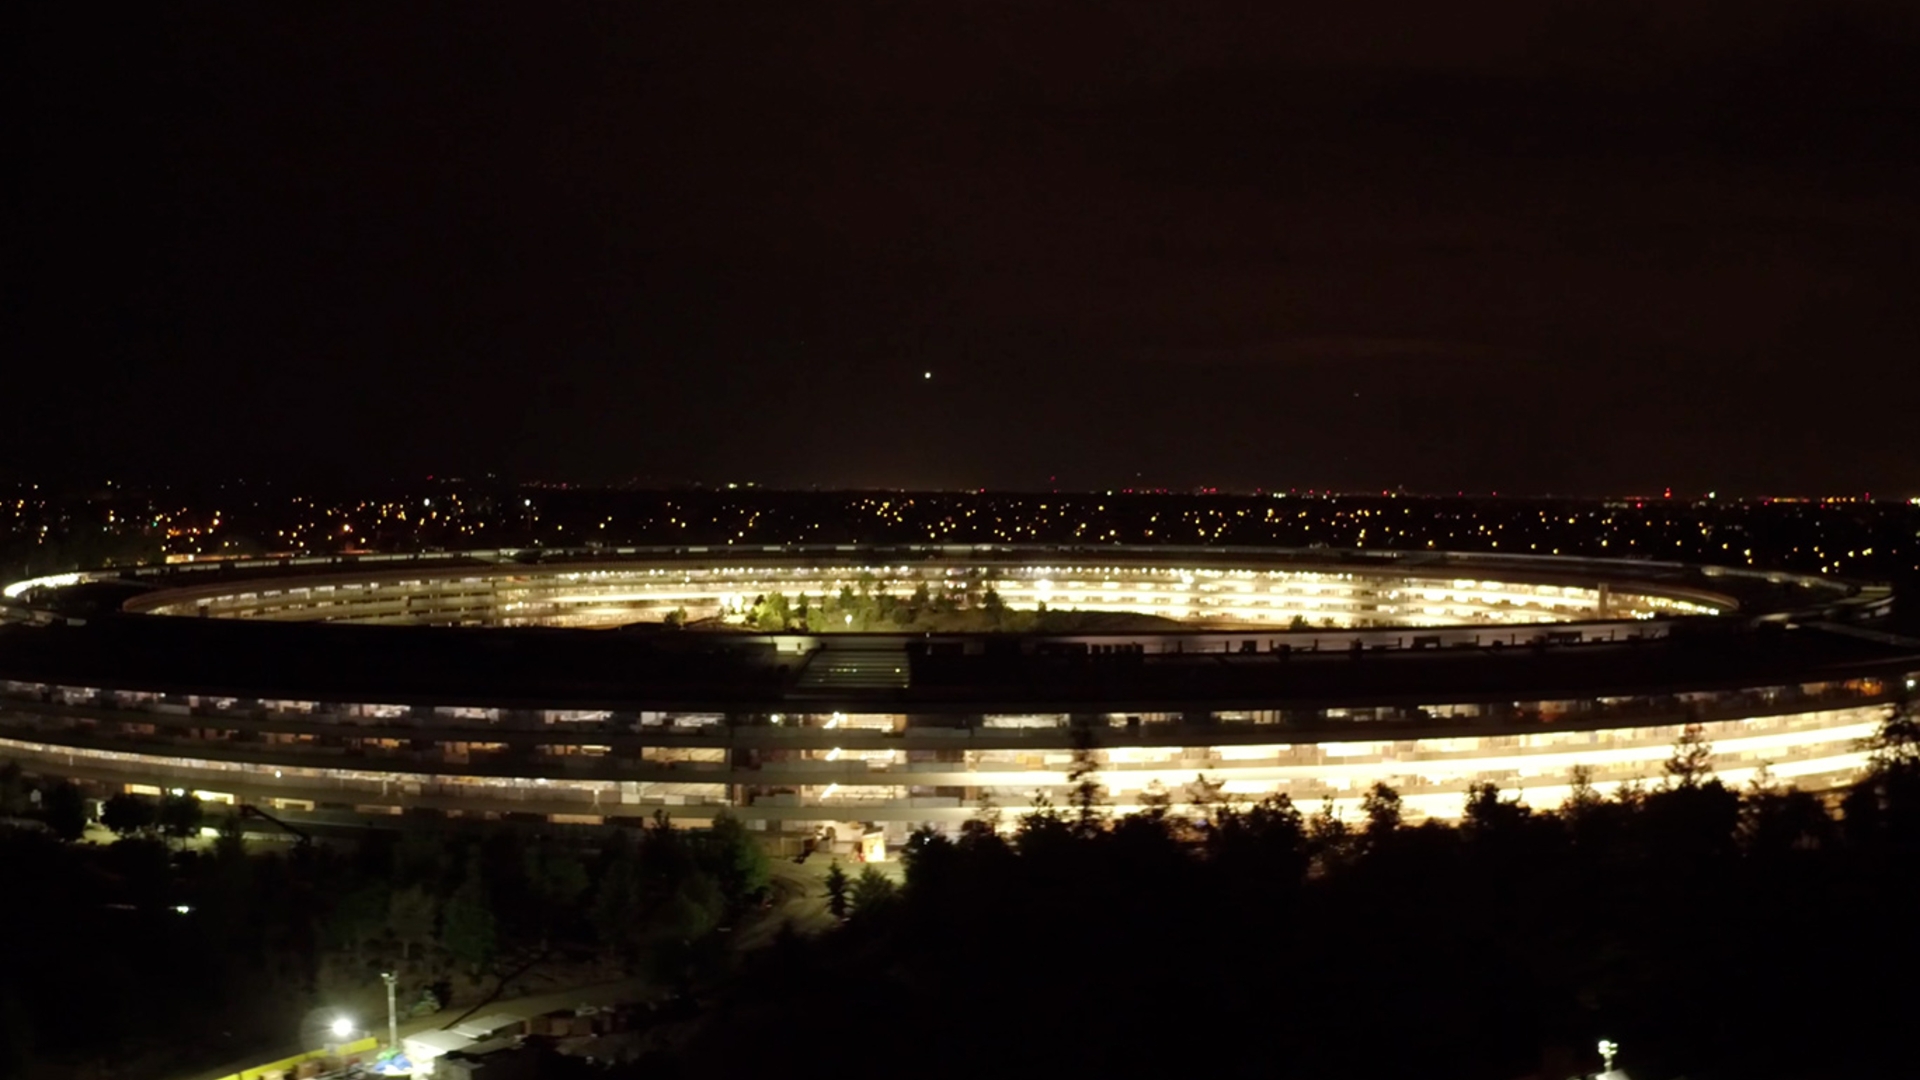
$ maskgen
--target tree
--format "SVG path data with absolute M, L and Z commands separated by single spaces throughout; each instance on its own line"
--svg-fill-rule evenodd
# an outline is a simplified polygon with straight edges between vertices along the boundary
M 479 857 L 476 853 L 470 857 L 465 878 L 447 902 L 442 919 L 442 940 L 451 958 L 477 976 L 493 958 L 497 949 L 497 925 L 482 873 Z
M 996 589 L 990 586 L 985 589 L 981 599 L 981 606 L 993 626 L 1000 626 L 1007 616 L 1008 609 L 1004 601 Z
M 586 868 L 571 851 L 548 844 L 535 844 L 526 849 L 524 859 L 526 880 L 536 904 L 543 953 L 550 945 L 555 928 L 589 886 Z
M 1075 834 L 1074 826 L 1054 807 L 1050 798 L 1043 792 L 1033 795 L 1031 809 L 1018 820 L 1015 831 L 1015 845 L 1023 856 L 1035 856 L 1043 858 L 1060 853 L 1071 842 Z
M 157 813 L 157 824 L 166 837 L 178 840 L 189 838 L 197 833 L 203 820 L 204 814 L 200 798 L 191 794 L 170 794 L 161 800 Z
M 849 878 L 836 859 L 830 866 L 825 881 L 826 896 L 829 911 L 835 918 L 844 920 L 849 912 Z
M 1687 724 L 1675 743 L 1672 755 L 1663 766 L 1670 785 L 1679 788 L 1694 788 L 1700 785 L 1713 774 L 1712 763 L 1713 749 L 1699 724 Z
M 1291 619 L 1288 626 L 1288 631 L 1304 631 L 1310 629 L 1310 623 L 1304 615 L 1299 614 L 1295 614 Z
M 705 861 L 711 869 L 728 905 L 736 907 L 760 898 L 769 886 L 771 872 L 764 848 L 735 816 L 722 811 L 701 838 Z
M 452 854 L 443 838 L 426 831 L 404 831 L 392 850 L 392 885 L 399 886 L 418 885 L 437 896 L 446 889 L 450 872 L 453 868 Z
M 1213 819 L 1218 809 L 1226 807 L 1227 799 L 1223 782 L 1209 778 L 1203 773 L 1198 773 L 1194 780 L 1184 786 L 1188 803 L 1197 812 L 1198 816 L 1209 821 Z
M 678 628 L 684 625 L 688 618 L 688 613 L 684 607 L 680 607 L 667 612 L 662 619 L 662 624 L 669 628 Z
M 726 900 L 721 888 L 712 875 L 696 867 L 688 867 L 679 874 L 668 897 L 655 911 L 655 933 L 660 938 L 671 942 L 688 943 L 703 937 L 718 925 L 725 912 Z
M 1093 755 L 1093 741 L 1091 728 L 1079 724 L 1072 729 L 1073 763 L 1067 775 L 1068 782 L 1074 786 L 1071 800 L 1075 809 L 1074 828 L 1080 836 L 1089 836 L 1102 831 L 1104 821 L 1100 803 L 1104 790 L 1098 779 L 1098 766 Z
M 47 790 L 43 799 L 43 812 L 46 823 L 55 835 L 66 841 L 74 841 L 84 837 L 87 820 L 84 796 L 74 784 L 64 781 Z
M 157 808 L 151 800 L 130 794 L 122 793 L 109 797 L 103 805 L 101 819 L 103 825 L 118 836 L 125 837 L 146 833 L 155 826 L 157 819 Z
M 1165 785 L 1156 777 L 1143 788 L 1139 797 L 1140 814 L 1157 819 L 1164 818 L 1171 812 L 1172 798 Z
M 397 909 L 398 894 L 390 895 L 386 882 L 373 879 L 346 891 L 328 914 L 325 929 L 327 936 L 336 946 L 348 949 L 356 963 L 363 960 L 366 946 L 375 940 L 393 922 L 392 915 Z M 430 939 L 432 935 L 430 906 L 426 934 L 417 936 L 414 940 Z M 400 936 L 399 927 L 395 927 L 396 938 Z M 410 943 L 403 938 L 403 949 Z
M 29 790 L 21 768 L 16 762 L 8 761 L 0 765 L 0 815 L 8 816 L 21 814 L 29 807 Z
M 1792 788 L 1784 790 L 1756 787 L 1747 793 L 1741 804 L 1741 839 L 1748 852 L 1775 857 L 1784 852 L 1815 850 L 1831 844 L 1835 833 L 1833 820 L 1818 796 Z
M 1590 812 L 1604 801 L 1592 784 L 1592 768 L 1585 765 L 1574 765 L 1570 771 L 1570 792 L 1561 812 L 1571 819 Z
M 955 847 L 971 856 L 998 860 L 1010 856 L 1011 850 L 1001 832 L 1002 814 L 1000 809 L 987 791 L 982 790 L 974 815 L 962 823 Z
M 1467 792 L 1461 827 L 1469 835 L 1485 837 L 1505 834 L 1524 823 L 1531 814 L 1530 808 L 1516 800 L 1501 800 L 1499 787 L 1489 781 L 1470 785 Z
M 415 945 L 423 946 L 434 940 L 440 905 L 438 898 L 417 884 L 392 893 L 389 907 L 388 924 L 402 948 L 403 959 L 411 959 Z
M 1334 798 L 1328 794 L 1320 807 L 1306 823 L 1307 847 L 1314 869 L 1323 875 L 1344 866 L 1352 857 L 1353 841 L 1351 829 L 1338 815 Z
M 225 861 L 231 861 L 244 858 L 245 853 L 244 830 L 239 813 L 229 813 L 221 819 L 214 848 L 216 858 Z
M 1875 773 L 1882 774 L 1895 771 L 1920 771 L 1920 721 L 1910 706 L 1896 711 L 1885 719 L 1874 735 L 1865 740 L 1865 748 L 1870 751 L 1871 768 Z
M 1376 782 L 1362 798 L 1362 807 L 1368 821 L 1363 832 L 1370 844 L 1378 845 L 1402 825 L 1402 801 L 1398 792 L 1384 782 Z
M 1297 885 L 1305 874 L 1309 859 L 1309 845 L 1304 818 L 1287 795 L 1279 794 L 1265 798 L 1244 811 L 1229 805 L 1221 805 L 1209 819 L 1204 832 L 1205 848 L 1210 858 L 1218 865 L 1267 884 Z
M 900 851 L 906 873 L 908 888 L 939 888 L 951 880 L 958 857 L 956 845 L 947 837 L 930 826 L 923 826 L 914 830 Z
M 853 884 L 851 892 L 854 914 L 864 916 L 871 915 L 883 909 L 896 899 L 898 892 L 896 883 L 873 866 L 868 864 Z
M 640 887 L 637 860 L 631 840 L 617 833 L 607 852 L 589 911 L 589 919 L 603 947 L 625 952 L 632 949 L 638 941 L 637 913 L 640 906 Z

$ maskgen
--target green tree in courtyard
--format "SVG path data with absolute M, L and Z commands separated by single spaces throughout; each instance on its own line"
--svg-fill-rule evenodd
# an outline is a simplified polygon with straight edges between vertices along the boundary
M 344 892 L 328 914 L 324 928 L 327 939 L 336 947 L 346 950 L 357 964 L 365 962 L 367 948 L 387 930 L 397 907 L 385 882 L 372 879 Z M 429 924 L 424 935 L 418 933 L 416 928 L 408 928 L 412 940 L 431 940 L 432 932 L 429 907 Z M 396 925 L 394 935 L 402 940 L 403 948 L 410 947 L 410 940 L 401 937 L 400 929 Z
M 192 837 L 198 832 L 204 817 L 201 801 L 197 796 L 191 794 L 169 795 L 161 800 L 157 815 L 157 823 L 163 834 L 172 839 L 182 840 Z
M 536 906 L 543 953 L 550 946 L 555 931 L 567 913 L 572 910 L 590 885 L 586 868 L 572 852 L 556 845 L 537 843 L 527 848 L 524 855 L 524 875 Z
M 725 910 L 726 900 L 719 885 L 711 875 L 698 868 L 688 867 L 679 875 L 666 899 L 654 910 L 656 935 L 659 939 L 685 944 L 701 938 L 718 926 Z
M 867 865 L 853 883 L 851 893 L 853 910 L 856 915 L 872 915 L 883 909 L 897 898 L 898 888 L 896 883 L 874 866 Z
M 764 847 L 756 840 L 741 821 L 732 814 L 723 812 L 714 819 L 712 827 L 700 836 L 706 859 L 728 904 L 738 906 L 759 898 L 769 886 L 771 873 Z
M 439 915 L 440 903 L 434 895 L 418 884 L 391 893 L 388 914 L 388 925 L 401 946 L 403 959 L 413 960 L 416 947 L 422 948 L 434 940 Z
M 50 830 L 63 840 L 74 841 L 84 836 L 87 820 L 84 796 L 76 786 L 69 782 L 61 782 L 46 791 L 43 797 L 43 816 Z
M 151 800 L 122 792 L 108 798 L 102 807 L 102 824 L 118 836 L 125 837 L 146 833 L 153 829 L 157 820 L 156 806 Z
M 639 943 L 641 928 L 635 915 L 641 904 L 641 891 L 638 862 L 633 843 L 623 834 L 616 833 L 606 852 L 587 916 L 601 945 L 623 956 L 629 956 Z
M 228 813 L 222 817 L 218 826 L 214 852 L 217 859 L 228 861 L 244 858 L 246 852 L 244 838 L 244 829 L 239 813 Z
M 990 625 L 998 628 L 1006 619 L 1010 611 L 995 587 L 988 586 L 981 597 L 980 606 L 990 621 Z
M 845 919 L 849 911 L 850 880 L 836 859 L 830 866 L 825 881 L 825 893 L 829 912 L 837 919 Z
M 478 975 L 494 957 L 498 946 L 496 921 L 482 872 L 478 853 L 470 857 L 465 878 L 447 902 L 442 919 L 442 940 L 450 956 L 471 974 Z

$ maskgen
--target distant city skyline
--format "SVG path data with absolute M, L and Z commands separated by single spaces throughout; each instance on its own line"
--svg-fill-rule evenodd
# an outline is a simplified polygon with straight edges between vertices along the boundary
M 1312 496 L 1235 493 L 793 491 L 711 488 L 656 490 L 438 482 L 327 489 L 250 485 L 195 491 L 127 488 L 96 492 L 0 487 L 0 570 L 20 577 L 92 566 L 179 558 L 537 547 L 566 548 L 665 545 L 898 543 L 1260 546 L 1494 552 L 1502 554 L 1669 559 L 1877 579 L 1903 578 L 1920 572 L 1920 500 L 1669 498 L 1650 497 L 1570 498 L 1355 494 Z

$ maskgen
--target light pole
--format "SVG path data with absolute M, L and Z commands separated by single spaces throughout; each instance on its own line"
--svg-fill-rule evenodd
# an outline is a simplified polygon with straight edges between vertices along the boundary
M 399 1051 L 399 1042 L 397 1034 L 397 1015 L 395 1002 L 397 977 L 394 972 L 383 972 L 381 976 L 386 986 L 389 1026 L 389 1050 L 395 1052 Z

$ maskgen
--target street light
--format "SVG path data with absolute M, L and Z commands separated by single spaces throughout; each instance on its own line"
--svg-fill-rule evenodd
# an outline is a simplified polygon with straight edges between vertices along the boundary
M 351 1018 L 343 1015 L 332 1021 L 329 1029 L 334 1038 L 345 1041 L 355 1032 L 355 1026 Z
M 1597 1045 L 1598 1052 L 1602 1058 L 1604 1070 L 1609 1072 L 1613 1070 L 1614 1061 L 1618 1051 L 1618 1044 L 1609 1039 L 1600 1039 Z
M 399 1052 L 399 1042 L 397 1032 L 397 1016 L 395 1002 L 397 975 L 392 972 L 382 972 L 381 977 L 386 985 L 389 1026 L 389 1049 L 394 1052 Z

